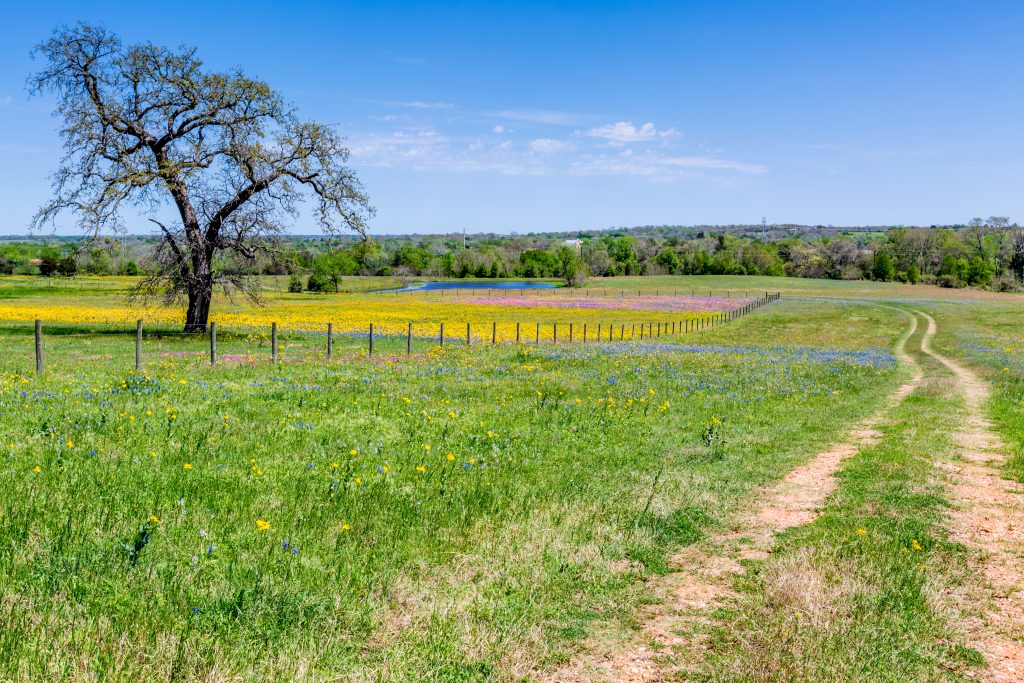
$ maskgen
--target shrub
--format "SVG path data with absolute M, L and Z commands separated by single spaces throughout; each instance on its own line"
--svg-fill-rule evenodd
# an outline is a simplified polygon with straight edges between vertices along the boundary
M 300 275 L 296 274 L 292 274 L 289 279 L 288 290 L 291 293 L 301 293 L 304 288 L 302 279 Z
M 322 293 L 335 291 L 335 287 L 334 283 L 328 275 L 322 272 L 315 270 L 308 278 L 306 287 L 308 291 Z
M 963 287 L 963 283 L 955 274 L 942 274 L 936 280 L 936 284 L 941 287 L 950 288 L 958 288 Z
M 40 259 L 39 267 L 40 275 L 47 277 L 54 275 L 57 271 L 59 262 L 57 256 L 48 253 L 43 255 Z
M 57 265 L 57 271 L 59 275 L 68 277 L 73 276 L 77 273 L 78 267 L 77 261 L 71 254 L 61 259 L 60 260 Z
M 872 264 L 872 275 L 873 279 L 881 281 L 892 281 L 895 276 L 895 268 L 891 258 L 886 252 L 876 252 Z

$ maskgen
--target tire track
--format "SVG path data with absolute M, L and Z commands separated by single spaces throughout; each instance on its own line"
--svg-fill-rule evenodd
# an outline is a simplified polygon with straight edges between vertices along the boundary
M 1019 484 L 1002 479 L 1000 466 L 1005 459 L 1005 447 L 984 415 L 984 404 L 989 394 L 988 385 L 969 370 L 932 349 L 929 343 L 938 327 L 933 317 L 921 312 L 931 334 L 922 345 L 922 351 L 942 364 L 954 375 L 964 395 L 968 413 L 966 421 L 953 433 L 954 440 L 960 446 L 962 463 L 946 465 L 954 507 L 951 517 L 951 537 L 973 550 L 970 564 L 985 581 L 973 597 L 983 607 L 981 616 L 966 624 L 965 631 L 971 645 L 984 654 L 988 668 L 983 674 L 983 680 L 1004 683 L 1024 681 L 1024 535 L 1024 493 Z
M 916 389 L 923 380 L 923 371 L 906 350 L 906 344 L 918 329 L 917 317 L 903 309 L 895 309 L 906 317 L 909 324 L 894 346 L 894 354 L 900 363 L 912 368 L 912 377 L 892 393 L 883 408 L 856 425 L 845 439 L 817 455 L 807 463 L 790 471 L 781 481 L 757 494 L 751 511 L 738 517 L 733 530 L 696 545 L 685 548 L 669 560 L 674 572 L 650 581 L 650 592 L 659 599 L 657 604 L 643 607 L 637 617 L 641 624 L 638 635 L 630 643 L 601 648 L 593 644 L 587 653 L 569 665 L 551 674 L 539 676 L 541 680 L 563 682 L 605 681 L 611 683 L 646 683 L 664 680 L 662 661 L 672 654 L 680 655 L 686 665 L 697 664 L 706 646 L 701 627 L 709 622 L 708 613 L 735 595 L 732 586 L 736 576 L 744 572 L 742 560 L 766 558 L 771 552 L 776 534 L 814 520 L 836 485 L 834 476 L 842 461 L 881 439 L 877 428 L 889 410 Z M 922 340 L 922 347 L 929 342 L 935 331 L 930 327 Z

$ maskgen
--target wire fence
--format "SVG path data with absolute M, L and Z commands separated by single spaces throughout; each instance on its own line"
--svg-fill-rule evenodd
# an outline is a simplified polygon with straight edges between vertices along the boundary
M 253 330 L 220 332 L 216 322 L 210 322 L 205 333 L 188 333 L 164 326 L 148 329 L 143 319 L 136 320 L 134 332 L 134 368 L 141 373 L 144 361 L 144 338 L 196 340 L 205 336 L 208 344 L 208 361 L 212 366 L 227 358 L 218 346 L 219 334 L 225 335 L 229 341 L 262 347 L 269 346 L 269 360 L 274 364 L 282 359 L 282 331 L 292 340 L 298 334 L 308 338 L 320 339 L 319 350 L 330 360 L 337 355 L 339 341 L 344 347 L 344 351 L 372 357 L 380 352 L 411 355 L 415 351 L 457 345 L 463 346 L 513 344 L 521 345 L 606 343 L 611 342 L 639 342 L 707 330 L 736 320 L 781 299 L 781 293 L 767 293 L 732 310 L 704 314 L 697 317 L 666 321 L 591 323 L 492 322 L 488 324 L 407 323 L 399 330 L 394 323 L 383 326 L 370 322 L 365 330 L 336 331 L 333 323 L 327 323 L 325 330 L 314 332 L 309 330 L 281 329 L 276 322 L 270 324 L 269 335 Z M 117 336 L 130 334 L 130 330 L 119 326 L 81 331 L 79 326 L 57 324 L 52 337 L 93 336 L 100 333 Z M 34 322 L 35 373 L 41 374 L 45 369 L 44 321 L 37 318 Z M 235 361 L 242 356 L 236 353 L 226 356 Z M 316 353 L 316 348 L 304 348 L 305 353 Z M 20 328 L 14 327 L 8 333 L 19 334 Z M 244 358 L 252 361 L 252 354 L 246 351 Z

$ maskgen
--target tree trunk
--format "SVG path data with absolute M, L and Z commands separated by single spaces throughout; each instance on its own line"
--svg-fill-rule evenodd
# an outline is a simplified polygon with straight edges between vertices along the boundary
M 188 296 L 188 305 L 184 332 L 189 333 L 206 333 L 212 294 L 212 277 L 204 278 L 205 282 L 197 278 L 189 287 Z

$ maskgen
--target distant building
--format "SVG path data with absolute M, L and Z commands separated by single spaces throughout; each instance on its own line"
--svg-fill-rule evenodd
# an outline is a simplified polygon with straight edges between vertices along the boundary
M 578 239 L 568 239 L 563 242 L 564 246 L 572 247 L 578 251 L 582 251 L 582 240 Z

